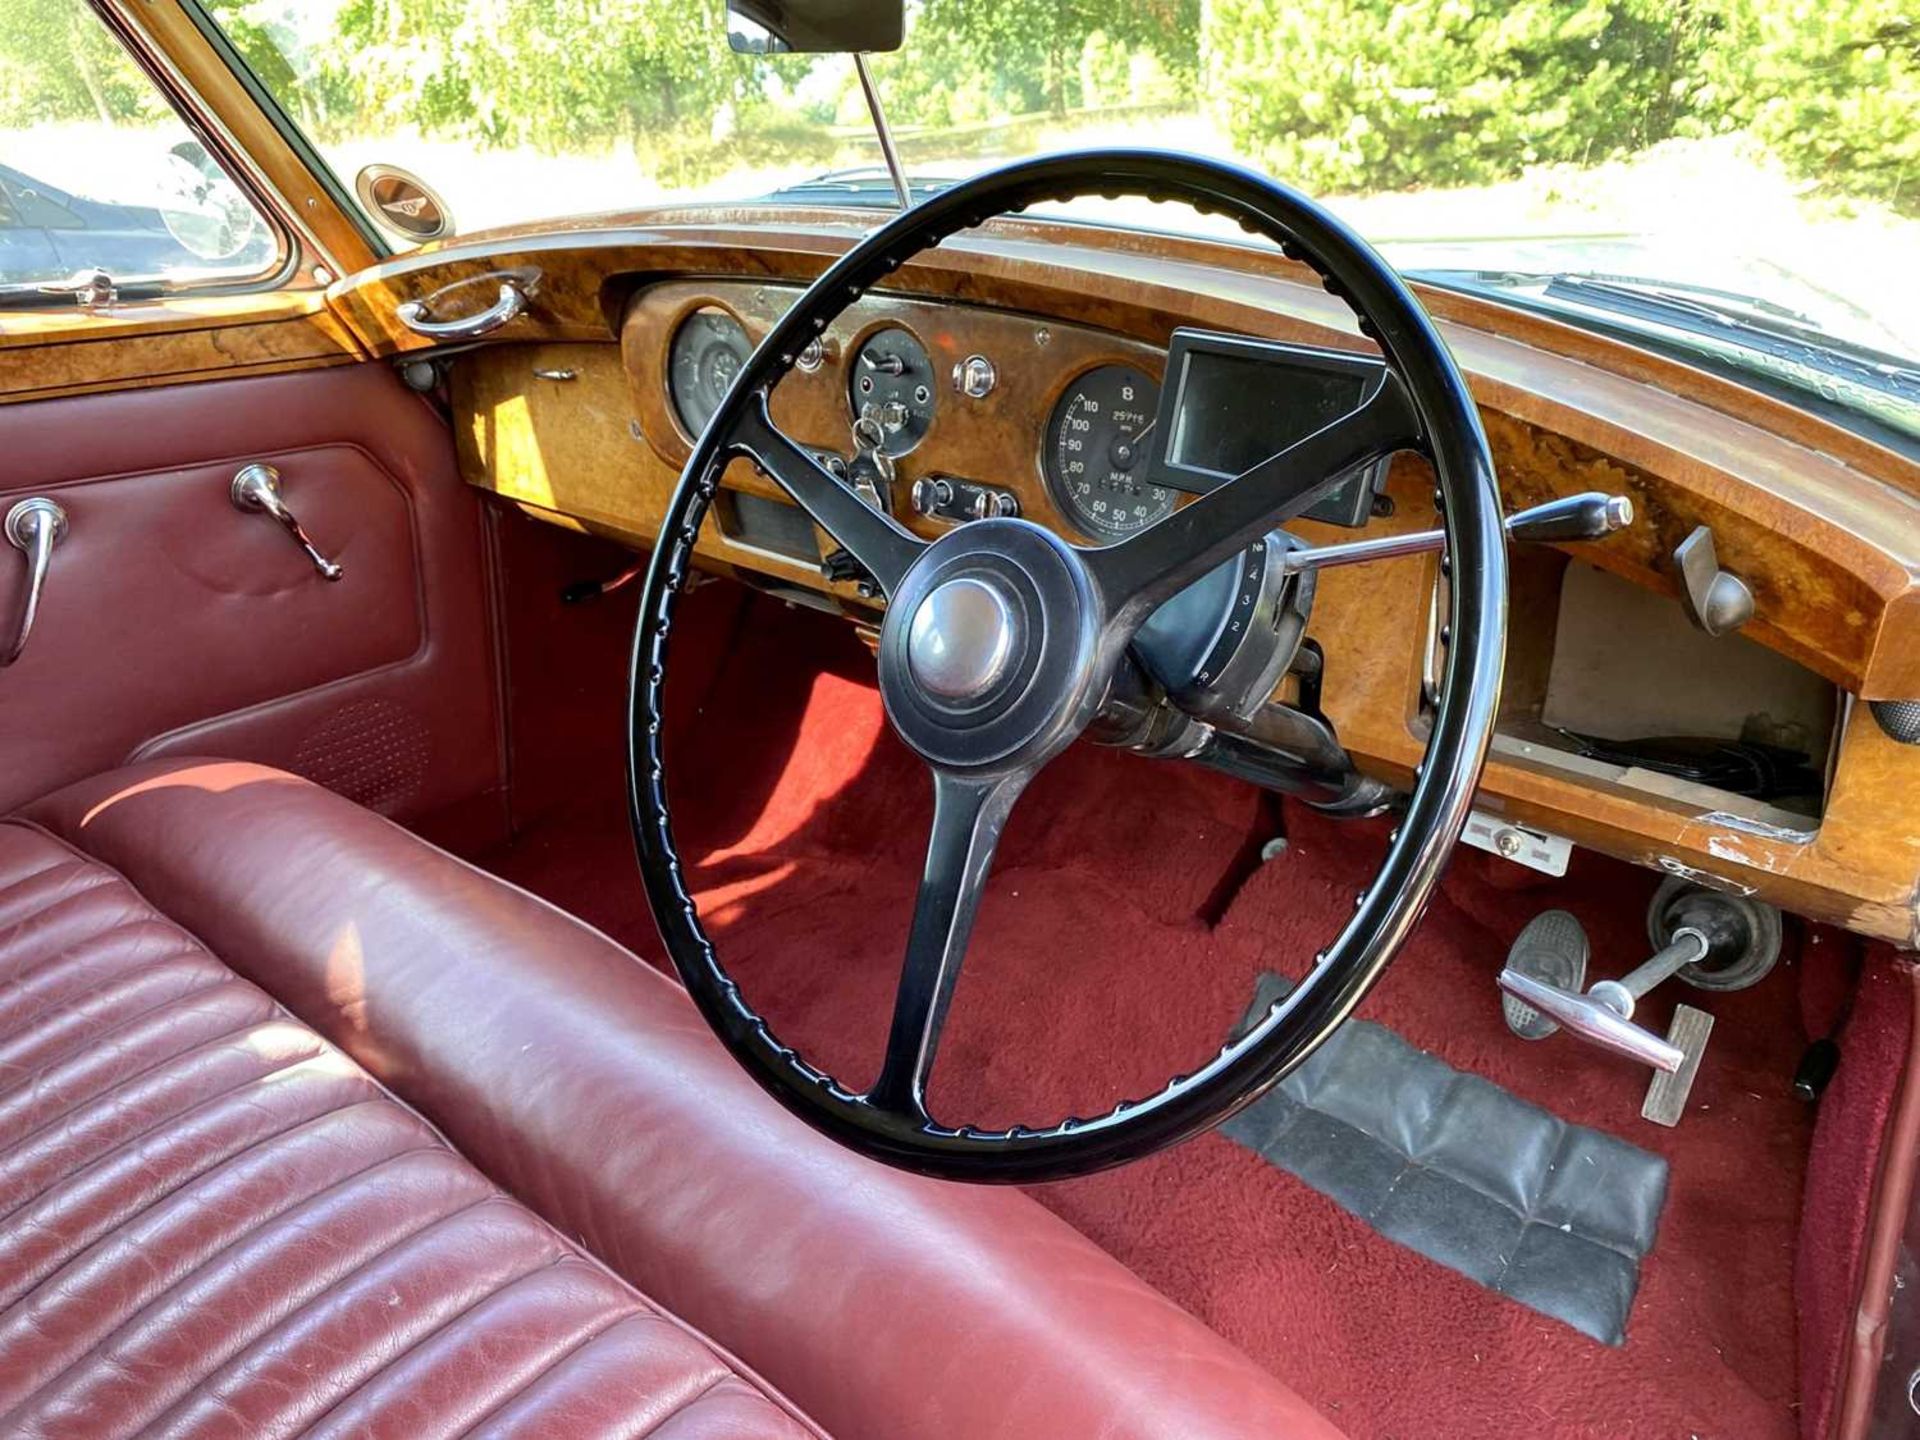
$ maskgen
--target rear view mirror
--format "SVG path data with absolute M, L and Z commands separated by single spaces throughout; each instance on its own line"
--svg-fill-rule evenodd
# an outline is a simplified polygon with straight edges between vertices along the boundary
M 898 50 L 903 40 L 903 0 L 726 0 L 729 46 L 735 52 L 753 54 L 800 53 L 866 53 Z

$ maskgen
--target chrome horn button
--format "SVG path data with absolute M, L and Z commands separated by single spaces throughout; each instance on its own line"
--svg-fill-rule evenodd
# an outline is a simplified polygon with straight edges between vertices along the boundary
M 1102 684 L 1095 666 L 1097 601 L 1078 555 L 1064 541 L 1027 521 L 1011 517 L 982 519 L 955 528 L 928 547 L 891 597 L 877 649 L 880 692 L 891 724 L 901 739 L 931 764 L 959 771 L 1036 764 L 1071 741 L 1093 713 Z
M 915 683 L 930 695 L 949 702 L 965 702 L 985 697 L 1006 674 L 1015 655 L 1016 637 L 1013 608 L 999 588 L 986 580 L 967 575 L 937 584 L 921 601 L 912 616 L 906 645 L 908 668 Z

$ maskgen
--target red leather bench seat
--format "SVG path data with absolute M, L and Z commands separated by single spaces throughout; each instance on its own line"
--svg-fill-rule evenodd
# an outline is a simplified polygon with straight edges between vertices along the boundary
M 779 1390 L 839 1440 L 1098 1437 L 1102 1440 L 1323 1440 L 1338 1433 L 1279 1381 L 1021 1192 L 940 1183 L 885 1168 L 833 1145 L 777 1106 L 724 1054 L 678 985 L 585 925 L 314 785 L 251 764 L 168 760 L 70 785 L 0 825 L 0 1256 L 0 1434 L 275 1434 L 309 1425 L 355 1434 L 526 1433 L 752 1437 L 810 1433 Z
M 359 1067 L 145 900 L 121 875 L 35 827 L 0 823 L 0 1432 L 8 1436 L 379 1436 L 778 1437 L 818 1435 L 786 1403 L 483 1176 Z

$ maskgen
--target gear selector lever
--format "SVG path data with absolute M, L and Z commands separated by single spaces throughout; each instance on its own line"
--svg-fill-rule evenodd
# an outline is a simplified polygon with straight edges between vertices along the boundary
M 1544 543 L 1599 540 L 1630 525 L 1635 517 L 1631 498 L 1596 491 L 1557 498 L 1509 515 L 1504 522 L 1507 536 L 1512 543 Z M 1436 529 L 1382 536 L 1343 543 L 1295 548 L 1284 557 L 1284 568 L 1290 573 L 1373 561 L 1405 555 L 1443 550 L 1445 533 Z

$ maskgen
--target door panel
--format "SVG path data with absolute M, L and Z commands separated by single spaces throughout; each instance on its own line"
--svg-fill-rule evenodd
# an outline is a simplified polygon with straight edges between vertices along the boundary
M 413 821 L 500 788 L 501 748 L 479 502 L 459 478 L 446 425 L 383 366 L 339 369 L 0 406 L 0 511 L 33 494 L 64 506 L 70 528 L 54 554 L 38 624 L 20 661 L 0 674 L 0 809 L 136 756 L 193 753 L 251 759 L 295 770 L 399 818 Z M 258 460 L 280 470 L 286 503 L 345 576 L 329 584 L 269 517 L 237 509 L 228 492 L 237 469 Z M 9 643 L 25 596 L 27 566 L 19 550 L 0 547 L 0 648 Z

